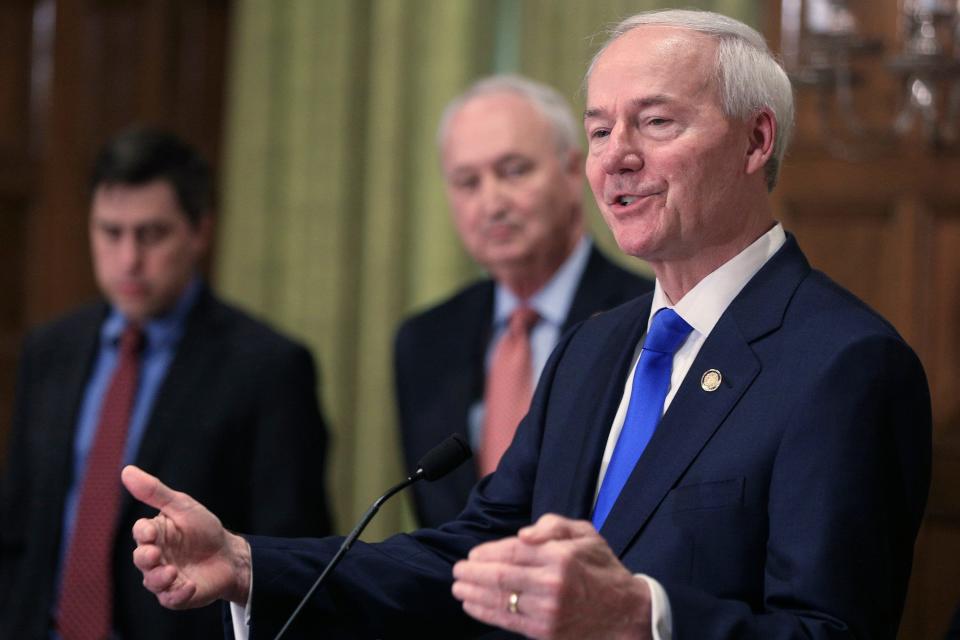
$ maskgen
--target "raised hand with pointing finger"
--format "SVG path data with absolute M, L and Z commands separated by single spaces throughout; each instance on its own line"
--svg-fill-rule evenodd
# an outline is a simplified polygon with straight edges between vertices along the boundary
M 172 490 L 155 477 L 134 466 L 126 466 L 121 475 L 123 484 L 136 499 L 159 510 L 159 514 L 153 518 L 137 520 L 132 531 L 137 544 L 132 560 L 143 574 L 145 587 L 155 594 L 162 606 L 173 609 L 185 609 L 203 606 L 219 599 L 245 604 L 249 592 L 251 571 L 249 546 L 243 538 L 226 530 L 216 516 L 187 494 Z

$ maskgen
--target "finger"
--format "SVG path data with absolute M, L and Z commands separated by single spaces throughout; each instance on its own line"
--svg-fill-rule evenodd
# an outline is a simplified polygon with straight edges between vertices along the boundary
M 180 493 L 174 491 L 161 482 L 158 478 L 147 473 L 133 465 L 128 465 L 121 471 L 121 481 L 134 498 L 158 510 L 162 510 L 176 500 Z
M 498 598 L 507 598 L 512 591 L 546 595 L 555 592 L 555 580 L 551 579 L 550 570 L 523 565 L 481 562 L 470 560 L 457 562 L 454 568 L 455 581 L 478 588 L 489 590 L 496 593 Z M 484 602 L 494 607 L 497 603 L 485 597 Z
M 490 609 L 497 609 L 510 612 L 510 601 L 512 594 L 518 594 L 518 609 L 528 615 L 539 615 L 547 610 L 547 604 L 552 600 L 548 597 L 540 595 L 533 591 L 524 591 L 520 588 L 508 589 L 492 588 L 461 580 L 453 582 L 452 591 L 454 597 L 464 603 L 468 603 Z
M 171 590 L 175 586 L 178 575 L 177 569 L 169 565 L 160 565 L 148 571 L 144 572 L 143 583 L 146 588 L 152 592 L 158 594 Z
M 552 540 L 566 540 L 598 535 L 592 523 L 584 520 L 574 520 L 562 517 L 555 514 L 547 514 L 539 518 L 535 524 L 522 528 L 518 533 L 518 538 L 525 543 L 533 545 L 540 544 Z
M 527 565 L 536 565 L 541 563 L 537 547 L 524 543 L 515 537 L 511 537 L 478 545 L 471 550 L 468 556 L 469 560 L 484 562 L 500 562 L 510 564 Z
M 504 593 L 499 595 L 464 584 L 458 591 L 465 597 L 460 598 L 463 607 L 471 607 L 478 611 L 486 611 L 487 616 L 499 617 L 502 612 L 513 616 L 524 615 L 534 615 L 528 599 L 523 595 L 518 602 L 517 613 L 512 612 L 509 605 L 510 593 Z
M 162 564 L 162 554 L 159 548 L 153 545 L 146 545 L 135 548 L 133 552 L 133 561 L 136 567 L 144 573 Z
M 191 600 L 197 591 L 197 587 L 195 583 L 188 581 L 175 586 L 169 590 L 157 594 L 157 598 L 162 606 L 172 609 L 180 609 L 187 608 Z
M 132 530 L 133 537 L 138 545 L 154 544 L 159 538 L 159 528 L 157 523 L 154 519 L 140 518 L 134 524 Z
M 469 603 L 491 609 L 500 608 L 508 611 L 511 593 L 519 593 L 519 591 L 492 586 L 488 586 L 466 580 L 455 580 L 451 588 L 454 597 L 465 603 Z
M 454 565 L 453 574 L 455 580 L 487 588 L 503 591 L 515 590 L 524 588 L 523 573 L 529 570 L 525 567 L 501 562 L 489 562 L 470 559 L 459 561 Z

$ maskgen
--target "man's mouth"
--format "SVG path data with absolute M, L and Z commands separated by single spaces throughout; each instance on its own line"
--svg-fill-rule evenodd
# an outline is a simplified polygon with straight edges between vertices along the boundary
M 641 200 L 657 195 L 661 191 L 645 190 L 638 193 L 628 193 L 615 195 L 612 199 L 607 201 L 609 204 L 616 207 L 629 207 Z
M 144 294 L 146 290 L 146 286 L 142 283 L 136 282 L 123 282 L 118 285 L 117 289 L 121 295 L 130 296 L 140 296 Z

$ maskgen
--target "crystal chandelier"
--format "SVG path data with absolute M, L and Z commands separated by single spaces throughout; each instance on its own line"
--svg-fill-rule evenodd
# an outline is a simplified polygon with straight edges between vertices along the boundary
M 886 55 L 881 40 L 863 35 L 854 10 L 857 3 L 844 0 L 782 0 L 782 26 L 781 39 L 784 64 L 798 90 L 811 89 L 817 92 L 817 108 L 823 142 L 836 155 L 852 159 L 871 155 L 869 150 L 880 144 L 894 144 L 895 137 L 908 138 L 919 132 L 928 148 L 941 149 L 957 143 L 957 119 L 960 114 L 960 37 L 959 0 L 901 0 L 899 6 L 900 50 Z M 896 105 L 882 127 L 870 126 L 855 101 L 855 89 L 865 83 L 864 65 L 881 60 L 883 72 L 891 75 L 899 88 Z

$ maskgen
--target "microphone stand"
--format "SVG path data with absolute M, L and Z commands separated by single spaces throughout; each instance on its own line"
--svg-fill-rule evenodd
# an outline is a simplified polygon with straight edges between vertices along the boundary
M 274 640 L 280 640 L 297 616 L 327 575 L 340 561 L 379 510 L 383 503 L 395 494 L 424 477 L 424 471 L 422 467 L 405 480 L 392 487 L 372 504 L 355 527 L 345 539 L 334 556 L 300 602 L 287 621 L 274 638 Z
M 279 640 L 284 634 L 315 591 L 330 572 L 337 565 L 381 507 L 384 502 L 401 490 L 422 479 L 432 481 L 443 477 L 471 456 L 471 451 L 465 439 L 460 434 L 454 434 L 426 453 L 417 464 L 417 470 L 404 481 L 392 487 L 372 504 L 365 513 L 360 521 L 346 538 L 330 561 L 274 638 L 274 640 Z

